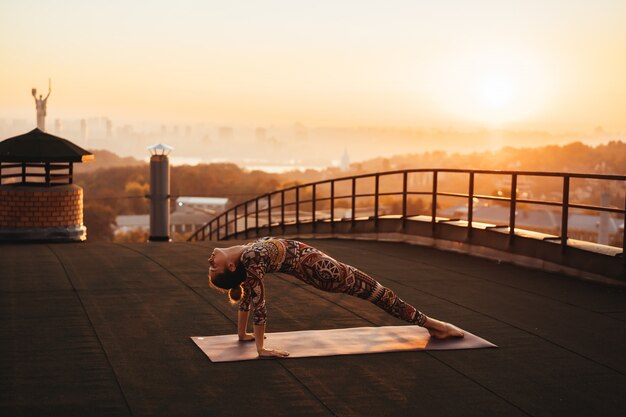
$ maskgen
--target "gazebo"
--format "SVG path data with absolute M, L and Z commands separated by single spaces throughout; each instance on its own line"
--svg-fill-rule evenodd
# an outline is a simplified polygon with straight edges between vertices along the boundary
M 45 240 L 80 241 L 86 239 L 86 229 L 83 223 L 83 189 L 73 183 L 73 164 L 79 162 L 87 162 L 94 159 L 94 155 L 65 139 L 46 133 L 37 128 L 29 132 L 0 142 L 0 240 Z

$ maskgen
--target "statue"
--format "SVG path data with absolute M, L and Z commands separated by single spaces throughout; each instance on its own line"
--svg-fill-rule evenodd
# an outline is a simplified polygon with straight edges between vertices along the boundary
M 40 93 L 39 98 L 36 97 L 37 90 L 34 88 L 31 90 L 32 94 L 35 99 L 37 115 L 37 128 L 45 132 L 45 121 L 47 104 L 47 100 L 51 92 L 51 81 L 49 78 L 49 90 L 47 95 L 44 99 Z

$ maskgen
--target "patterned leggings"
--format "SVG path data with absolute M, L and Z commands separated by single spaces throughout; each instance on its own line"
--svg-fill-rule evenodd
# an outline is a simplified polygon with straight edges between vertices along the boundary
M 394 291 L 382 285 L 366 273 L 354 267 L 338 261 L 319 251 L 313 251 L 305 255 L 301 263 L 302 268 L 297 277 L 323 291 L 343 293 L 369 301 L 393 316 L 409 323 L 424 326 L 427 316 L 411 305 L 400 299 Z

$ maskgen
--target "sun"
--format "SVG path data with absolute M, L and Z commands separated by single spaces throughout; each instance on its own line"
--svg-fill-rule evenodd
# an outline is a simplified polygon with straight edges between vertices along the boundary
M 475 93 L 477 99 L 482 106 L 493 111 L 499 111 L 513 105 L 518 94 L 518 83 L 511 77 L 505 74 L 489 74 L 476 82 Z
M 504 127 L 509 124 L 522 121 L 543 110 L 548 103 L 551 88 L 548 74 L 542 63 L 542 59 L 526 51 L 514 50 L 510 49 L 468 51 L 464 54 L 450 55 L 441 58 L 429 81 L 428 91 L 442 112 L 460 120 L 492 127 Z

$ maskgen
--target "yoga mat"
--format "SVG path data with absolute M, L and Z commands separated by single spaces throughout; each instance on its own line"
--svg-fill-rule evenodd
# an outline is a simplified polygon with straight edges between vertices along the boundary
M 497 346 L 464 330 L 465 334 L 463 338 L 436 339 L 431 337 L 425 328 L 417 326 L 382 326 L 380 327 L 366 327 L 324 330 L 313 330 L 288 332 L 266 333 L 265 346 L 288 351 L 292 358 L 390 352 L 401 351 L 467 349 L 484 348 Z M 246 360 L 259 359 L 256 350 L 255 342 L 239 342 L 236 334 L 204 337 L 190 337 L 209 358 L 213 362 L 241 361 Z

